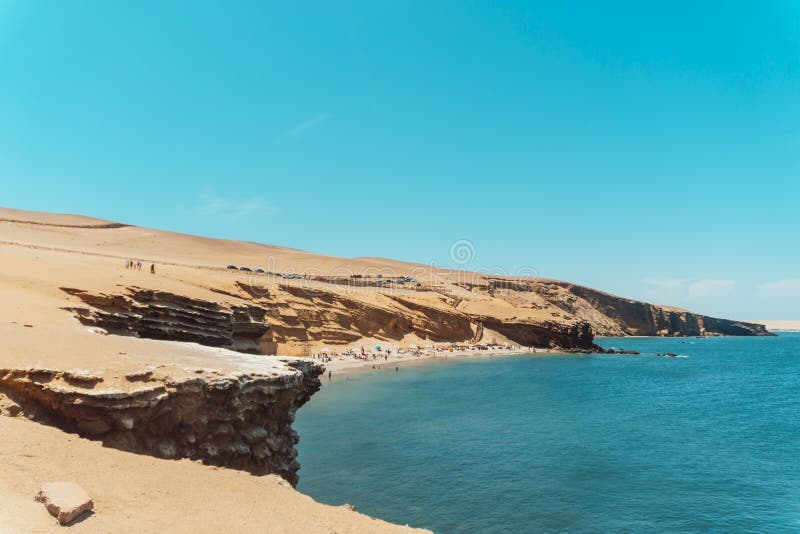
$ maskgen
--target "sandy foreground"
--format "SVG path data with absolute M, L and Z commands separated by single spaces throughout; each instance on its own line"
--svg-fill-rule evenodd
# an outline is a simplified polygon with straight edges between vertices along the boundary
M 246 354 L 193 343 L 111 335 L 81 324 L 68 309 L 81 303 L 60 288 L 79 288 L 116 295 L 131 287 L 143 287 L 217 302 L 228 298 L 219 289 L 232 291 L 236 280 L 223 266 L 231 257 L 244 264 L 241 251 L 257 250 L 254 245 L 234 242 L 227 251 L 224 242 L 166 233 L 158 236 L 146 229 L 104 228 L 105 222 L 78 216 L 40 215 L 20 223 L 20 211 L 0 210 L 0 369 L 48 368 L 62 370 L 90 370 L 104 376 L 100 387 L 124 391 L 137 386 L 125 380 L 125 374 L 153 369 L 176 378 L 197 373 L 247 372 L 279 377 L 290 372 L 280 358 Z M 339 533 L 406 532 L 419 531 L 373 519 L 344 507 L 332 507 L 315 502 L 275 476 L 257 477 L 243 471 L 206 466 L 189 460 L 165 460 L 104 447 L 99 443 L 23 418 L 0 417 L 0 532 L 61 532 L 55 520 L 34 498 L 42 482 L 69 481 L 82 485 L 95 502 L 94 513 L 68 528 L 77 532 L 301 532 Z M 145 256 L 158 263 L 158 274 L 124 268 L 128 255 Z M 117 240 L 122 232 L 122 243 L 108 241 L 110 235 Z
M 0 208 L 0 369 L 88 370 L 104 378 L 98 387 L 128 393 L 141 386 L 127 379 L 129 374 L 152 370 L 166 379 L 249 372 L 272 377 L 290 377 L 290 357 L 247 354 L 186 341 L 147 339 L 130 335 L 111 335 L 95 325 L 79 322 L 77 310 L 91 307 L 75 290 L 100 298 L 123 299 L 138 291 L 179 296 L 228 310 L 249 305 L 265 309 L 274 344 L 260 346 L 264 354 L 319 355 L 329 345 L 325 364 L 334 377 L 380 366 L 382 371 L 452 358 L 482 358 L 528 351 L 524 348 L 426 353 L 420 356 L 398 353 L 398 348 L 427 347 L 428 339 L 456 339 L 461 344 L 512 344 L 497 329 L 476 325 L 469 317 L 489 318 L 500 326 L 509 323 L 522 328 L 546 322 L 548 331 L 569 338 L 574 332 L 568 328 L 575 320 L 590 320 L 597 330 L 617 334 L 620 325 L 571 291 L 570 285 L 538 278 L 539 291 L 513 289 L 519 280 L 503 280 L 496 288 L 486 276 L 378 258 L 335 258 L 282 247 L 206 238 L 131 226 L 82 216 L 39 213 Z M 24 418 L 0 418 L 0 532 L 56 530 L 55 522 L 33 498 L 40 483 L 58 480 L 79 482 L 95 500 L 95 514 L 72 527 L 75 531 L 108 532 L 401 532 L 409 529 L 370 519 L 349 509 L 324 506 L 280 483 L 276 477 L 254 477 L 245 472 L 211 467 L 186 460 L 163 460 L 112 449 Z M 343 285 L 336 281 L 362 275 L 374 282 L 379 276 L 409 277 L 409 285 L 375 286 Z M 392 356 L 365 360 L 331 355 L 349 349 L 373 351 L 377 345 L 392 349 Z M 227 269 L 228 264 L 266 269 L 281 276 Z M 130 259 L 143 262 L 140 270 L 125 267 Z M 599 298 L 629 304 L 611 295 L 591 293 Z M 288 273 L 310 273 L 303 280 L 288 277 Z M 472 292 L 473 282 L 484 288 Z
M 256 477 L 240 471 L 211 467 L 187 460 L 165 460 L 118 451 L 54 428 L 15 418 L 0 417 L 0 532 L 7 533 L 68 531 L 73 532 L 250 532 L 291 533 L 301 532 L 340 533 L 420 532 L 424 531 L 389 524 L 352 511 L 346 507 L 333 507 L 320 504 L 293 489 L 277 476 Z M 42 505 L 32 500 L 42 481 L 75 480 L 93 497 L 95 506 L 93 514 L 66 528 L 58 526 Z

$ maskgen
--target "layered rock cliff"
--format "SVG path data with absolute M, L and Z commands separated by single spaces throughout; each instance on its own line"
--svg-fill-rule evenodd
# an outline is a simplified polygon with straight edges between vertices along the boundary
M 100 328 L 109 333 L 165 340 L 188 341 L 257 354 L 300 354 L 307 345 L 353 345 L 369 339 L 399 342 L 414 338 L 434 342 L 477 343 L 507 340 L 524 346 L 577 351 L 599 351 L 593 336 L 672 336 L 771 335 L 762 325 L 709 317 L 684 310 L 627 299 L 569 283 L 548 280 L 490 279 L 443 286 L 422 285 L 413 292 L 386 290 L 364 294 L 342 290 L 343 280 L 303 281 L 293 284 L 277 281 L 267 291 L 236 281 L 236 292 L 227 292 L 227 304 L 165 292 L 132 287 L 120 294 L 91 293 L 85 290 L 62 288 L 65 292 L 80 299 L 84 305 L 67 307 L 83 324 Z
M 707 336 L 720 335 L 743 336 L 771 336 L 764 325 L 711 317 L 675 308 L 646 303 L 620 297 L 582 286 L 561 282 L 540 282 L 537 284 L 543 294 L 549 295 L 552 305 L 566 308 L 576 316 L 590 322 L 596 335 L 613 336 Z M 565 297 L 559 290 L 566 292 L 575 298 Z
M 129 335 L 154 339 L 197 342 L 204 345 L 230 348 L 239 352 L 260 353 L 259 341 L 268 328 L 264 321 L 266 310 L 261 307 L 248 304 L 226 308 L 215 302 L 191 298 L 163 291 L 157 291 L 133 287 L 128 289 L 127 294 L 111 295 L 90 293 L 80 289 L 62 288 L 66 293 L 78 297 L 91 307 L 72 307 L 67 309 L 74 312 L 83 324 L 99 327 L 112 334 Z
M 599 351 L 593 336 L 656 335 L 660 336 L 769 335 L 763 326 L 700 315 L 688 311 L 631 300 L 565 282 L 458 272 L 376 258 L 333 258 L 251 243 L 208 239 L 100 221 L 32 215 L 28 219 L 0 218 L 4 264 L 0 284 L 4 292 L 0 315 L 3 349 L 0 353 L 0 411 L 31 416 L 103 441 L 113 447 L 173 458 L 186 457 L 260 473 L 276 473 L 296 482 L 294 413 L 319 386 L 320 365 L 268 355 L 302 355 L 329 346 L 334 350 L 378 343 L 425 346 L 429 343 L 487 344 L 508 342 L 533 347 L 589 352 Z M 155 264 L 155 273 L 125 267 L 133 254 Z M 267 269 L 225 268 L 229 263 L 253 267 L 266 260 Z
M 255 474 L 275 473 L 296 485 L 299 466 L 295 446 L 299 438 L 291 426 L 296 412 L 320 387 L 319 375 L 323 369 L 315 363 L 301 360 L 284 359 L 272 362 L 273 370 L 265 374 L 238 372 L 228 373 L 204 369 L 193 371 L 163 367 L 128 373 L 123 380 L 109 383 L 100 372 L 83 370 L 58 371 L 44 368 L 0 369 L 0 413 L 13 416 L 22 414 L 101 441 L 106 445 L 128 451 L 150 454 L 164 458 L 191 458 L 209 464 L 246 470 Z

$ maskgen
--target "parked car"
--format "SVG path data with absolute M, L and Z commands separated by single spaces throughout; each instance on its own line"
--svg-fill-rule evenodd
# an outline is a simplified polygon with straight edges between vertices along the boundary
M 257 267 L 254 271 L 255 273 L 266 274 L 264 269 L 258 268 Z
M 239 270 L 241 271 L 252 272 L 252 269 L 251 269 L 247 267 L 240 267 Z
M 238 270 L 238 267 L 232 264 L 227 266 L 227 269 L 236 270 Z

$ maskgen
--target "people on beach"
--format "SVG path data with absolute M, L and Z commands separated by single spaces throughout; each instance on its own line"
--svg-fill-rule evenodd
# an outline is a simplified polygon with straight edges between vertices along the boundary
M 333 372 L 329 370 L 328 375 L 329 382 L 331 379 L 332 373 Z
M 150 268 L 150 272 L 151 274 L 155 274 L 155 268 L 154 264 L 151 264 Z
M 127 269 L 142 270 L 142 266 L 143 264 L 142 260 L 127 259 L 125 265 Z M 151 274 L 155 274 L 154 264 L 151 264 Z

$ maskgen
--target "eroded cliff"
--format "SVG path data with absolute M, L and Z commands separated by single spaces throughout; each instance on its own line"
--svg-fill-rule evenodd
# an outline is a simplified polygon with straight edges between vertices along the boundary
M 576 316 L 591 322 L 596 335 L 623 336 L 627 335 L 648 336 L 706 336 L 721 335 L 744 336 L 771 336 L 764 325 L 711 317 L 676 308 L 646 303 L 620 297 L 582 286 L 561 282 L 541 282 L 537 284 L 541 289 L 542 293 L 548 295 L 552 304 L 563 306 Z
M 260 353 L 259 341 L 269 327 L 263 322 L 267 310 L 258 306 L 247 304 L 225 307 L 213 301 L 203 300 L 167 292 L 131 287 L 126 294 L 109 295 L 91 293 L 82 289 L 61 288 L 67 293 L 80 299 L 90 307 L 71 307 L 66 309 L 73 312 L 83 324 L 100 327 L 110 334 L 133 335 L 146 338 L 179 341 L 188 341 L 210 346 L 224 347 L 241 352 Z
M 476 282 L 442 285 L 422 284 L 412 292 L 390 287 L 351 291 L 343 280 L 323 280 L 301 280 L 291 283 L 275 278 L 267 289 L 236 280 L 234 289 L 224 291 L 227 303 L 188 297 L 168 292 L 131 287 L 121 294 L 92 293 L 81 289 L 61 288 L 67 293 L 80 299 L 83 305 L 65 307 L 85 325 L 98 327 L 109 333 L 164 340 L 187 341 L 257 354 L 299 354 L 323 345 L 352 346 L 370 340 L 393 342 L 472 343 L 510 341 L 524 346 L 577 351 L 599 351 L 593 336 L 672 336 L 771 335 L 762 325 L 709 317 L 684 310 L 631 300 L 560 281 L 487 278 Z
M 91 438 L 102 440 L 105 445 L 128 451 L 149 454 L 164 458 L 191 458 L 210 464 L 246 470 L 255 474 L 275 473 L 296 485 L 299 466 L 295 446 L 299 438 L 291 426 L 296 412 L 320 387 L 319 375 L 323 369 L 317 363 L 290 359 L 272 359 L 262 373 L 224 372 L 207 369 L 190 370 L 164 366 L 131 372 L 119 380 L 107 379 L 102 372 L 83 370 L 60 371 L 46 368 L 0 369 L 0 412 L 12 416 L 24 415 Z
M 0 315 L 3 349 L 0 354 L 0 407 L 6 414 L 24 414 L 97 439 L 111 446 L 171 458 L 186 457 L 260 473 L 273 472 L 296 482 L 294 413 L 319 386 L 317 364 L 267 355 L 303 355 L 329 347 L 335 351 L 377 344 L 416 345 L 501 343 L 584 352 L 599 351 L 594 335 L 769 335 L 764 327 L 631 300 L 560 281 L 457 272 L 375 258 L 333 258 L 260 244 L 209 239 L 105 222 L 86 224 L 74 218 L 44 217 L 0 220 L 4 263 L 0 283 L 4 292 Z M 154 271 L 126 268 L 132 254 L 154 264 Z M 231 263 L 265 269 L 224 268 Z

